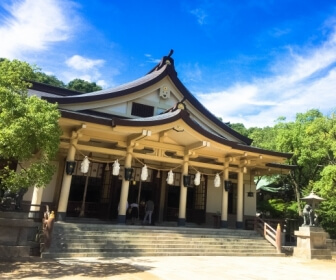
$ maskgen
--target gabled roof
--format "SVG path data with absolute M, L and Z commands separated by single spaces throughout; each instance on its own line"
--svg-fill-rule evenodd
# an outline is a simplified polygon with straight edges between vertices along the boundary
M 184 97 L 183 101 L 187 101 L 202 114 L 208 119 L 223 130 L 247 145 L 251 145 L 252 141 L 250 138 L 244 136 L 232 129 L 226 124 L 224 123 L 215 116 L 196 99 L 178 78 L 174 65 L 174 61 L 171 56 L 173 52 L 171 50 L 168 56 L 164 56 L 158 64 L 146 75 L 136 80 L 111 89 L 107 89 L 89 93 L 79 94 L 77 92 L 73 94 L 65 96 L 65 90 L 57 96 L 47 96 L 41 97 L 53 103 L 64 104 L 71 104 L 91 102 L 116 98 L 121 96 L 125 96 L 144 89 L 158 82 L 168 76 Z M 49 93 L 51 86 L 48 86 Z M 33 83 L 33 89 L 35 89 L 35 85 Z M 39 84 L 39 89 L 41 89 L 41 85 Z

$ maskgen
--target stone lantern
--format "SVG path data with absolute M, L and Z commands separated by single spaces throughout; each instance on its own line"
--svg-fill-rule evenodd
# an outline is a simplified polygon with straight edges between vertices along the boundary
M 326 199 L 323 199 L 312 192 L 307 196 L 300 199 L 306 201 L 306 204 L 303 210 L 303 214 L 304 222 L 300 228 L 299 226 L 299 230 L 294 232 L 297 238 L 297 245 L 294 249 L 293 256 L 308 259 L 332 259 L 331 252 L 327 247 L 327 243 L 326 242 L 328 235 L 323 229 L 322 227 L 319 227 L 317 216 L 315 213 L 315 209 L 319 202 L 320 202 Z

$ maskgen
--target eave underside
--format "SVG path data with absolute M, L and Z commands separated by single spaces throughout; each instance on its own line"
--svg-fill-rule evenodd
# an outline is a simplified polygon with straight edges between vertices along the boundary
M 91 157 L 101 162 L 112 162 L 117 159 L 122 164 L 127 152 L 131 146 L 133 162 L 135 164 L 141 163 L 161 169 L 177 168 L 183 164 L 185 155 L 189 157 L 189 167 L 200 172 L 213 174 L 224 170 L 225 166 L 229 166 L 229 170 L 235 172 L 240 168 L 248 169 L 256 174 L 265 175 L 278 174 L 287 168 L 283 164 L 289 155 L 254 148 L 249 146 L 230 146 L 225 142 L 215 141 L 191 127 L 182 119 L 177 119 L 158 125 L 138 126 L 120 125 L 112 126 L 112 121 L 102 118 L 98 121 L 88 118 L 79 118 L 75 119 L 62 117 L 59 122 L 63 132 L 60 145 L 60 151 L 65 157 L 72 138 L 79 138 L 76 147 L 76 156 L 80 159 L 91 153 Z

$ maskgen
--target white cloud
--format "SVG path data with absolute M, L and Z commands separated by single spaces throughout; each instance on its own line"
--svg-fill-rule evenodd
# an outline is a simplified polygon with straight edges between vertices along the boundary
M 65 61 L 66 64 L 70 69 L 62 73 L 62 77 L 64 81 L 68 83 L 70 81 L 77 78 L 90 82 L 95 82 L 104 88 L 105 88 L 109 85 L 105 81 L 101 79 L 102 73 L 98 70 L 104 65 L 105 61 L 101 59 L 94 59 L 86 58 L 79 55 L 75 55 Z
M 202 9 L 196 8 L 198 9 L 191 10 L 190 13 L 196 17 L 197 21 L 200 25 L 204 25 L 206 23 L 205 18 L 206 20 L 207 16 L 206 12 Z
M 156 64 L 160 62 L 161 60 L 162 59 L 157 59 L 153 58 L 151 54 L 146 54 L 144 55 L 148 58 L 147 62 L 154 63 Z
M 100 59 L 92 59 L 86 58 L 82 56 L 78 55 L 73 55 L 72 57 L 66 60 L 66 65 L 71 68 L 76 69 L 74 70 L 85 71 L 90 70 L 103 65 L 104 64 L 104 60 Z
M 282 63 L 274 64 L 272 76 L 262 79 L 255 79 L 252 83 L 246 84 L 236 84 L 220 92 L 200 93 L 198 95 L 200 101 L 212 112 L 217 116 L 222 117 L 223 121 L 229 121 L 232 123 L 242 123 L 247 127 L 256 126 L 263 127 L 268 125 L 272 126 L 278 117 L 284 116 L 290 121 L 294 120 L 296 113 L 303 113 L 311 109 L 318 109 L 326 115 L 336 108 L 336 33 L 335 31 L 325 43 L 318 47 L 305 52 L 301 54 L 290 49 L 287 57 L 282 59 Z
M 0 36 L 1 40 L 0 57 L 23 59 L 26 54 L 31 51 L 39 51 L 46 50 L 49 44 L 67 40 L 71 35 L 72 27 L 74 23 L 70 23 L 69 17 L 66 16 L 66 11 L 71 11 L 71 3 L 62 1 L 52 0 L 25 0 L 23 1 L 13 1 L 11 5 L 4 5 L 4 9 L 7 11 L 8 15 L 0 20 Z
M 183 75 L 183 82 L 187 82 L 202 81 L 203 75 L 202 71 L 198 63 L 193 63 L 195 64 L 182 64 L 180 65 L 180 69 L 182 69 Z

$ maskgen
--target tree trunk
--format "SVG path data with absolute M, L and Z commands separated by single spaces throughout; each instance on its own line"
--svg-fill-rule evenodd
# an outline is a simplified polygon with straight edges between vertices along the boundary
M 294 187 L 295 194 L 297 203 L 298 203 L 298 212 L 299 216 L 302 216 L 302 210 L 300 204 L 300 191 L 299 186 L 295 180 L 295 179 L 292 174 L 292 172 L 290 175 L 292 183 L 293 183 Z

